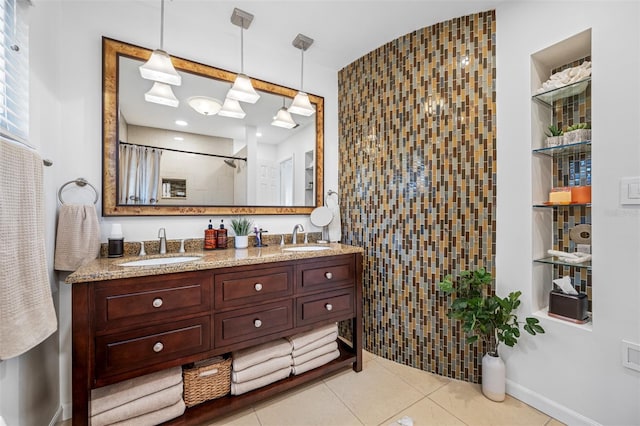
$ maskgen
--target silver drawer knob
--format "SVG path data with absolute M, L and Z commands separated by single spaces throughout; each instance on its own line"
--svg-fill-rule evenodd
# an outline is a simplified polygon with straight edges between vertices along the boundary
M 333 276 L 331 272 L 326 272 L 325 275 L 326 279 L 330 279 L 328 280 L 332 279 L 332 275 Z
M 255 290 L 259 292 L 260 291 L 262 290 L 263 286 L 261 283 L 256 283 L 254 286 Z
M 160 298 L 155 298 L 152 303 L 152 304 L 154 308 L 158 308 L 162 306 L 163 304 L 163 300 Z
M 325 309 L 328 311 L 332 311 L 333 307 L 332 304 L 328 303 L 326 304 L 325 305 Z
M 164 346 L 161 342 L 156 342 L 153 347 L 153 351 L 157 353 L 161 352 L 163 350 Z
M 254 322 L 254 327 L 257 328 L 261 327 L 262 325 L 262 321 L 259 319 L 255 319 Z

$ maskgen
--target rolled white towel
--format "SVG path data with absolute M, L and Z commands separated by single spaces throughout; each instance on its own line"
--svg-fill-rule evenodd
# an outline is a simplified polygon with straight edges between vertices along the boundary
M 326 364 L 334 359 L 338 358 L 340 355 L 339 349 L 334 351 L 313 359 L 303 364 L 292 367 L 292 373 L 295 375 L 301 374 L 308 371 Z
M 329 334 L 333 333 L 338 331 L 337 323 L 334 323 L 312 330 L 309 332 L 302 333 L 292 336 L 288 338 L 292 345 L 294 350 L 298 349 Z
M 283 369 L 292 365 L 292 358 L 290 354 L 284 356 L 270 359 L 264 362 L 239 371 L 233 370 L 231 378 L 232 382 L 236 383 L 240 383 L 249 381 L 266 375 Z
M 292 355 L 295 358 L 314 350 L 324 346 L 332 342 L 335 342 L 338 337 L 338 333 L 336 331 L 310 343 L 298 349 L 293 350 Z
M 313 359 L 334 351 L 338 349 L 338 345 L 336 341 L 334 341 L 296 357 L 293 357 L 293 365 L 296 366 L 303 364 Z
M 291 366 L 287 367 L 262 377 L 256 379 L 241 383 L 231 383 L 231 395 L 239 395 L 259 388 L 270 384 L 279 380 L 287 378 L 291 373 Z
M 262 344 L 245 349 L 239 350 L 232 353 L 232 369 L 235 371 L 239 371 L 266 361 L 270 359 L 285 356 L 291 353 L 292 349 L 292 344 L 286 339 L 282 338 L 274 341 Z

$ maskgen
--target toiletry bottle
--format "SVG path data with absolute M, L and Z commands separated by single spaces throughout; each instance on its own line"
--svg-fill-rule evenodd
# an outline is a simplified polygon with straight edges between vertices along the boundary
M 216 249 L 217 245 L 217 233 L 215 229 L 213 229 L 213 226 L 211 220 L 209 220 L 208 228 L 205 231 L 204 244 L 204 248 L 205 250 L 209 250 Z
M 113 224 L 111 230 L 111 234 L 108 238 L 108 257 L 111 258 L 122 257 L 124 252 L 124 240 L 122 232 L 121 224 Z
M 221 221 L 220 227 L 217 231 L 217 247 L 223 249 L 227 248 L 227 231 L 224 227 L 224 224 L 222 219 Z

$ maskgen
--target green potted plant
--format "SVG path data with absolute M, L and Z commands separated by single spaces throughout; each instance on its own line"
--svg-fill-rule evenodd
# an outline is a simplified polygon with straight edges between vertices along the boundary
M 576 123 L 566 128 L 565 135 L 566 140 L 565 141 L 566 144 L 570 144 L 582 142 L 586 141 L 591 140 L 591 131 L 590 127 L 588 123 Z
M 547 137 L 546 140 L 546 147 L 552 147 L 561 145 L 564 143 L 563 136 L 563 131 L 555 125 L 549 125 L 548 128 L 548 132 L 545 133 Z
M 451 275 L 447 275 L 438 287 L 447 294 L 453 296 L 448 313 L 448 317 L 459 320 L 470 344 L 480 340 L 486 348 L 486 352 L 482 360 L 482 389 L 485 396 L 495 401 L 502 401 L 505 397 L 505 365 L 498 353 L 499 342 L 511 347 L 516 344 L 520 335 L 520 327 L 521 323 L 515 313 L 520 304 L 520 291 L 512 292 L 502 299 L 491 291 L 492 276 L 483 267 L 475 270 L 463 271 L 455 278 Z M 523 327 L 525 331 L 532 335 L 545 332 L 539 324 L 539 320 L 531 317 L 526 317 Z
M 244 217 L 238 217 L 231 219 L 230 225 L 235 235 L 234 242 L 235 248 L 248 248 L 248 236 L 253 226 L 253 222 L 249 219 Z

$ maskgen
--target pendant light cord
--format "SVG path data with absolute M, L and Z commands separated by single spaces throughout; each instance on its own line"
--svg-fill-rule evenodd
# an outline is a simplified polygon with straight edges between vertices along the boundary
M 243 40 L 244 20 L 244 18 L 241 19 L 242 22 L 240 27 L 241 29 L 241 74 L 244 74 L 244 65 L 243 56 L 244 58 Z
M 304 63 L 304 49 L 300 49 L 301 53 L 301 80 L 300 91 L 303 92 L 303 81 Z
M 160 50 L 164 50 L 163 45 L 164 22 L 164 0 L 161 0 L 161 16 L 160 35 Z

